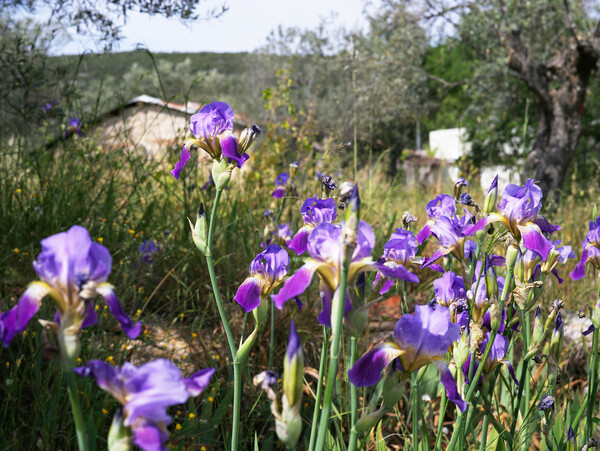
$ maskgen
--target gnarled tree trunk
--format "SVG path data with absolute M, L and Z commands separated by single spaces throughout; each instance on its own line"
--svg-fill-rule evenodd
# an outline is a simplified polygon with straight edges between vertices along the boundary
M 538 181 L 546 196 L 557 198 L 567 173 L 571 161 L 575 154 L 582 132 L 582 123 L 583 107 L 590 76 L 595 69 L 598 61 L 595 52 L 590 51 L 590 47 L 577 45 L 554 57 L 550 62 L 536 67 L 537 79 L 525 80 L 528 85 L 535 85 L 539 115 L 539 121 L 536 138 L 532 150 L 525 164 L 524 174 Z

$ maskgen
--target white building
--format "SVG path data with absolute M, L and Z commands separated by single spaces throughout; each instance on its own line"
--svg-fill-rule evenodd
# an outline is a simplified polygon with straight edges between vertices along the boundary
M 448 170 L 448 174 L 451 180 L 457 180 L 459 173 L 459 169 L 456 165 L 457 160 L 469 152 L 471 148 L 471 144 L 466 140 L 466 129 L 462 128 L 434 130 L 429 133 L 429 155 L 445 161 L 449 163 Z M 481 168 L 480 185 L 484 189 L 490 185 L 496 175 L 500 176 L 498 182 L 500 190 L 508 184 L 513 183 L 517 184 L 520 183 L 520 174 L 502 165 L 494 165 Z

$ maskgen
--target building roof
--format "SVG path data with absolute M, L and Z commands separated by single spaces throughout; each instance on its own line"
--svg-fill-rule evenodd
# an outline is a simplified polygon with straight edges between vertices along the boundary
M 203 105 L 199 103 L 193 102 L 188 102 L 184 105 L 165 101 L 158 98 L 143 94 L 132 99 L 125 104 L 125 106 L 130 106 L 142 104 L 150 104 L 155 105 L 182 112 L 189 114 L 195 114 Z

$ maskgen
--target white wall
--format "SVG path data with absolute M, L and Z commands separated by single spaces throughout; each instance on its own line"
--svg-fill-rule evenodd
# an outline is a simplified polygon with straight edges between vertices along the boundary
M 434 157 L 445 160 L 450 164 L 448 168 L 448 174 L 451 180 L 457 180 L 459 173 L 459 168 L 453 165 L 462 156 L 469 152 L 471 147 L 470 143 L 466 139 L 466 129 L 462 128 L 446 129 L 436 130 L 429 132 L 429 147 Z M 501 165 L 494 165 L 481 168 L 480 184 L 485 193 L 497 173 L 499 177 L 498 182 L 500 193 L 506 185 L 511 183 L 520 184 L 520 174 L 516 171 L 512 171 Z
M 429 148 L 436 158 L 445 159 L 443 160 L 454 162 L 459 158 L 470 150 L 470 144 L 466 140 L 466 129 L 462 128 L 453 128 L 451 129 L 444 129 L 431 131 L 429 134 Z

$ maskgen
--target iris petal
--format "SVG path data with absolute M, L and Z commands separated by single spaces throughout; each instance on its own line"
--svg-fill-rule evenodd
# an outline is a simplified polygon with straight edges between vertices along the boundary
M 308 262 L 298 270 L 295 274 L 285 281 L 284 285 L 278 294 L 271 296 L 277 308 L 281 310 L 286 301 L 302 294 L 308 287 L 312 279 L 312 277 L 318 266 L 312 262 Z
M 31 319 L 39 309 L 41 300 L 53 290 L 50 286 L 43 282 L 32 282 L 21 297 L 16 305 L 11 309 L 0 314 L 0 339 L 6 348 L 15 336 L 23 332 Z
M 179 177 L 181 172 L 190 158 L 191 156 L 189 149 L 185 146 L 184 145 L 181 152 L 180 159 L 175 165 L 174 169 L 170 171 L 173 176 L 178 180 Z
M 140 322 L 135 323 L 126 315 L 121 306 L 116 295 L 113 290 L 113 286 L 107 283 L 103 283 L 97 286 L 97 291 L 105 300 L 108 306 L 109 311 L 117 320 L 120 323 L 123 330 L 130 339 L 134 339 L 138 337 L 141 331 L 142 325 Z
M 291 241 L 288 245 L 288 248 L 296 252 L 297 256 L 303 254 L 307 249 L 308 238 L 310 234 L 314 227 L 309 225 L 305 225 L 300 228 Z
M 452 401 L 460 410 L 464 412 L 466 410 L 467 404 L 462 398 L 458 392 L 455 380 L 450 370 L 443 361 L 438 360 L 434 362 L 440 373 L 440 380 L 445 389 L 447 394 L 448 400 Z
M 234 298 L 235 301 L 248 313 L 256 308 L 260 305 L 260 295 L 264 281 L 258 279 L 254 277 L 249 277 L 241 284 Z
M 524 225 L 517 225 L 523 240 L 523 245 L 527 248 L 540 254 L 545 261 L 549 253 L 552 248 L 552 244 L 543 236 L 539 227 L 533 223 L 527 223 Z
M 199 395 L 205 390 L 209 383 L 211 378 L 214 373 L 214 368 L 209 368 L 198 371 L 188 378 L 184 378 L 183 381 L 186 386 L 188 392 L 190 396 L 194 397 Z
M 370 265 L 371 266 L 385 276 L 389 278 L 402 280 L 413 283 L 418 283 L 419 279 L 415 274 L 407 270 L 403 265 L 399 264 L 391 264 L 385 265 L 379 262 L 375 262 Z
M 164 428 L 153 422 L 146 421 L 142 421 L 132 427 L 133 437 L 133 443 L 144 451 L 168 451 L 166 444 L 168 438 L 168 434 L 164 429 Z
M 395 359 L 401 354 L 400 348 L 394 343 L 385 343 L 375 347 L 365 353 L 353 366 L 348 372 L 348 378 L 351 383 L 358 387 L 371 386 L 377 384 L 380 380 L 382 376 L 382 371 Z
M 570 274 L 570 277 L 574 280 L 578 280 L 584 277 L 585 275 L 585 266 L 587 261 L 588 253 L 587 247 L 584 245 L 583 251 L 581 259 L 577 264 L 574 269 Z

